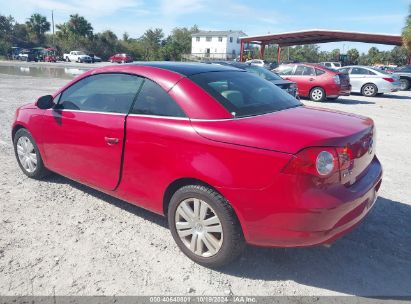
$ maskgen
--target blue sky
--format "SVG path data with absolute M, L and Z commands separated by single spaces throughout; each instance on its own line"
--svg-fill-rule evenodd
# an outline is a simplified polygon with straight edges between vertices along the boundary
M 133 37 L 139 37 L 147 28 L 162 27 L 167 35 L 175 27 L 198 25 L 200 29 L 215 30 L 242 29 L 247 35 L 256 35 L 318 28 L 379 33 L 400 34 L 411 0 L 276 0 L 258 0 L 254 1 L 232 0 L 86 0 L 0 0 L 0 13 L 14 16 L 18 22 L 24 22 L 31 13 L 38 12 L 45 15 L 51 20 L 51 12 L 53 8 L 56 24 L 64 22 L 68 19 L 70 14 L 78 13 L 90 21 L 96 31 L 110 29 L 120 36 L 126 31 Z M 359 43 L 347 42 L 343 43 L 330 43 L 320 45 L 323 50 L 330 50 L 337 47 L 345 50 L 355 47 L 364 52 L 373 45 Z M 390 49 L 393 47 L 377 45 L 381 49 Z

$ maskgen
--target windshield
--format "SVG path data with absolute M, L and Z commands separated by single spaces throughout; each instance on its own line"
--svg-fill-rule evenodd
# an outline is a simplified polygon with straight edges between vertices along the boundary
M 303 105 L 299 101 L 275 85 L 252 74 L 238 71 L 240 72 L 211 72 L 192 75 L 190 78 L 193 81 L 207 92 L 213 97 L 235 117 L 244 117 L 274 112 Z
M 282 78 L 274 73 L 264 68 L 256 66 L 249 66 L 245 68 L 247 72 L 253 73 L 260 77 L 269 81 L 278 80 L 282 80 Z

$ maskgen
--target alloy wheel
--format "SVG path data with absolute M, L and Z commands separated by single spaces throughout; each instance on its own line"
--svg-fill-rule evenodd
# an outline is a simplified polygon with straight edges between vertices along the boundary
M 316 101 L 318 101 L 322 99 L 323 97 L 323 92 L 319 89 L 315 89 L 313 90 L 311 95 L 313 100 Z
M 375 94 L 375 87 L 372 85 L 366 85 L 364 88 L 363 93 L 364 91 L 364 95 L 369 96 L 371 96 Z
M 37 154 L 33 145 L 29 138 L 25 136 L 23 136 L 18 139 L 17 144 L 17 153 L 19 161 L 22 166 L 28 173 L 32 173 L 36 170 L 37 166 Z
M 223 243 L 223 231 L 221 222 L 218 216 L 211 206 L 201 199 L 193 198 L 189 198 L 182 201 L 178 206 L 175 213 L 175 225 L 178 235 L 183 243 L 190 251 L 199 256 L 204 257 L 210 257 L 218 253 Z

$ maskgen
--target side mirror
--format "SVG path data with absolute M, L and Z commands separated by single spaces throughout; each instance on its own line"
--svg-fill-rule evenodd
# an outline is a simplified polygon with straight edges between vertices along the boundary
M 53 107 L 54 105 L 53 98 L 54 97 L 50 95 L 46 95 L 39 98 L 36 103 L 36 106 L 41 109 L 49 109 Z

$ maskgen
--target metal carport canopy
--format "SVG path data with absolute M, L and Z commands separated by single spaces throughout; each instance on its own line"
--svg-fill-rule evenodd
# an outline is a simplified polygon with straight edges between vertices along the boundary
M 241 45 L 241 52 L 240 56 L 242 61 L 244 50 L 244 43 L 251 43 L 261 45 L 261 52 L 260 56 L 263 57 L 265 46 L 269 44 L 278 44 L 280 49 L 281 47 L 298 45 L 322 43 L 332 42 L 347 41 L 381 44 L 401 46 L 403 44 L 401 35 L 380 34 L 356 32 L 351 32 L 332 30 L 315 29 L 313 30 L 308 30 L 292 32 L 254 36 L 240 37 Z

